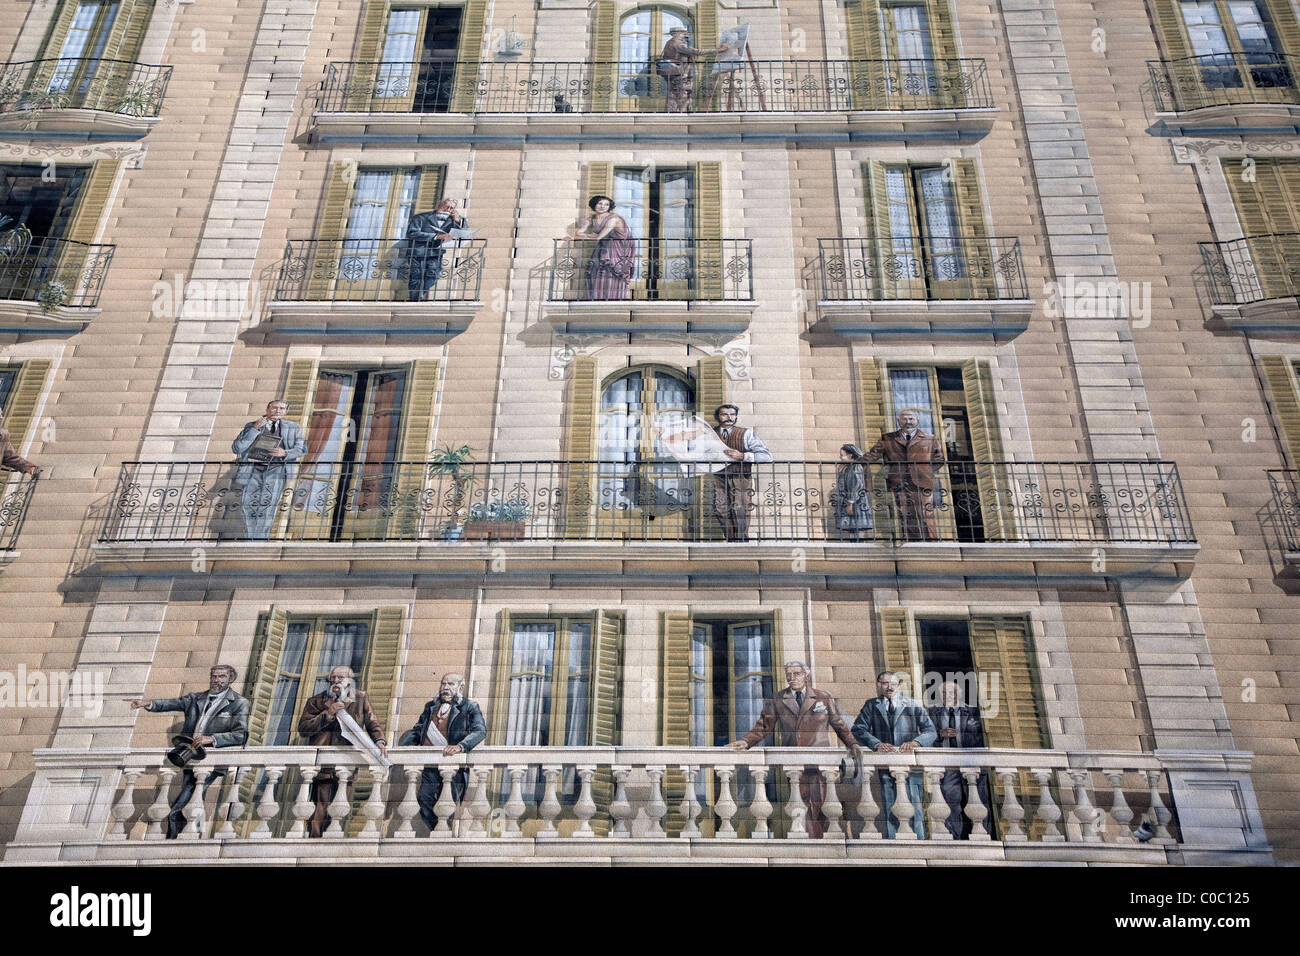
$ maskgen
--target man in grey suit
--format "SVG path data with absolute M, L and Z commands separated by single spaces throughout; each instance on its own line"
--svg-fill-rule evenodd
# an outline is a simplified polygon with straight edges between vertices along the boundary
M 918 702 L 899 693 L 900 675 L 891 671 L 882 671 L 877 676 L 878 696 L 865 702 L 851 729 L 854 739 L 877 753 L 912 753 L 918 748 L 932 745 L 938 737 L 928 713 Z M 922 808 L 923 778 L 921 771 L 915 770 L 908 774 L 907 785 L 908 796 L 914 808 L 912 825 L 917 838 L 924 839 L 924 813 Z M 883 768 L 878 771 L 885 813 L 887 836 L 892 839 L 897 834 L 898 820 L 890 810 L 897 794 L 893 776 Z
M 183 734 L 192 738 L 193 746 L 218 748 L 244 745 L 248 737 L 249 701 L 230 689 L 238 674 L 231 665 L 216 665 L 210 669 L 210 687 L 206 692 L 187 694 L 179 698 L 151 700 L 137 698 L 125 700 L 134 709 L 144 708 L 150 712 L 180 712 L 184 714 Z M 183 769 L 181 789 L 171 805 L 168 820 L 167 839 L 175 839 L 186 823 L 182 810 L 189 802 L 196 788 L 196 776 L 188 766 Z M 208 776 L 204 784 L 203 792 L 224 773 L 220 770 Z
M 278 399 L 267 404 L 265 416 L 246 424 L 232 444 L 232 450 L 241 460 L 234 484 L 242 487 L 241 507 L 244 515 L 245 537 L 251 540 L 265 540 L 269 538 L 278 505 L 286 483 L 292 477 L 293 463 L 305 453 L 307 448 L 302 429 L 298 424 L 283 417 L 289 409 L 286 401 Z M 277 440 L 279 445 L 261 452 L 253 445 L 264 435 Z

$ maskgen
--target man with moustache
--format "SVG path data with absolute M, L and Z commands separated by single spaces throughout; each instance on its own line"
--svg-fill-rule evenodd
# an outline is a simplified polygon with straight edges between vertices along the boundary
M 900 693 L 901 675 L 891 671 L 882 671 L 877 676 L 878 697 L 866 701 L 851 729 L 854 738 L 864 746 L 877 753 L 912 753 L 919 747 L 930 747 L 938 737 L 929 715 L 920 703 Z M 924 839 L 924 814 L 922 809 L 923 783 L 921 770 L 912 770 L 907 779 L 908 796 L 913 806 L 912 826 L 917 838 Z M 897 834 L 898 820 L 890 810 L 896 798 L 896 788 L 893 776 L 883 766 L 878 772 L 885 814 L 887 835 L 892 839 Z
M 402 746 L 441 746 L 443 756 L 451 756 L 471 750 L 486 738 L 486 726 L 479 704 L 462 696 L 464 680 L 459 673 L 447 673 L 441 678 L 439 696 L 428 702 L 415 726 L 402 737 Z M 422 773 L 417 798 L 422 818 L 431 831 L 435 829 L 438 819 L 434 808 L 442 792 L 443 782 L 438 767 L 425 767 Z M 452 778 L 452 798 L 459 805 L 467 786 L 468 772 L 462 767 Z

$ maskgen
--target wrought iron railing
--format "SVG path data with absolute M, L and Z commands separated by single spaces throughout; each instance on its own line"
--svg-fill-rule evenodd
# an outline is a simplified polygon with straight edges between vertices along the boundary
M 1300 104 L 1300 91 L 1297 87 L 1297 60 L 1292 56 L 1263 52 L 1233 52 L 1148 62 L 1157 112 L 1181 113 L 1220 105 L 1265 104 Z
M 24 110 L 71 109 L 92 109 L 136 117 L 158 117 L 173 67 L 102 58 L 62 58 L 6 63 L 0 71 L 0 113 Z
M 1252 236 L 1225 242 L 1199 242 L 1212 304 L 1217 305 L 1240 306 L 1262 301 L 1300 296 L 1300 233 Z
M 1019 239 L 1002 237 L 908 236 L 822 239 L 818 241 L 823 300 L 835 301 L 884 300 L 1022 300 L 1028 298 L 1028 288 Z
M 556 239 L 548 277 L 548 299 L 554 301 L 617 301 L 640 300 L 704 301 L 744 301 L 754 299 L 752 241 L 736 239 L 608 239 Z
M 283 301 L 331 300 L 342 301 L 473 301 L 479 298 L 486 245 L 485 239 L 449 240 L 439 244 L 431 240 L 383 239 L 353 239 L 335 240 L 292 240 L 287 242 L 276 284 L 275 299 Z
M 17 539 L 23 525 L 38 478 L 14 471 L 0 470 L 0 552 L 14 550 L 17 546 Z
M 916 466 L 795 461 L 730 466 L 733 471 L 694 473 L 676 462 L 508 461 L 458 467 L 418 462 L 299 462 L 269 476 L 229 462 L 132 462 L 124 464 L 100 539 L 104 542 L 175 542 L 264 539 L 282 541 L 441 540 L 446 542 L 604 540 L 691 542 L 825 541 L 851 544 L 924 542 L 1021 543 L 1071 542 L 1177 544 L 1195 541 L 1175 464 L 1139 461 L 983 463 L 953 462 L 935 468 L 932 478 L 915 472 Z
M 32 238 L 23 230 L 13 230 L 0 237 L 0 299 L 36 302 L 50 313 L 61 307 L 90 308 L 97 306 L 102 286 L 115 251 L 115 246 L 41 237 Z
M 1271 516 L 1279 538 L 1286 552 L 1300 552 L 1300 470 L 1269 470 L 1268 476 L 1272 492 L 1272 501 Z
M 480 61 L 387 62 L 377 61 L 331 62 L 327 68 L 320 101 L 321 112 L 412 113 L 464 112 L 510 114 L 621 113 L 835 112 L 865 110 L 991 109 L 995 105 L 984 59 L 918 59 L 914 60 L 813 60 L 736 62 L 732 68 L 715 71 L 712 60 L 696 63 L 693 77 L 673 85 L 659 73 L 659 61 L 530 62 Z

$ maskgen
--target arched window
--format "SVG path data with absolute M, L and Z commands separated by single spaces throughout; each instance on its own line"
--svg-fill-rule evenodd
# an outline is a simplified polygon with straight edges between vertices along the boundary
M 631 512 L 681 512 L 691 504 L 693 483 L 682 475 L 678 463 L 656 442 L 654 424 L 657 416 L 676 413 L 694 415 L 696 410 L 695 388 L 684 372 L 660 366 L 643 366 L 625 372 L 607 382 L 601 392 L 598 457 L 601 462 L 599 482 L 599 511 L 602 517 L 632 517 Z
M 673 28 L 694 29 L 690 18 L 685 12 L 663 6 L 647 6 L 635 9 L 624 16 L 620 22 L 618 51 L 619 67 L 618 88 L 620 97 L 641 97 L 662 95 L 662 82 L 658 76 L 655 67 Z

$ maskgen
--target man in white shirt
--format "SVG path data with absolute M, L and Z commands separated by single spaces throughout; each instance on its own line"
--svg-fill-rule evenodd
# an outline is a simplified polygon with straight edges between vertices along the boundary
M 417 724 L 400 739 L 401 746 L 426 746 L 439 747 L 443 756 L 452 756 L 469 751 L 486 738 L 486 725 L 480 708 L 475 702 L 462 696 L 464 681 L 459 673 L 449 673 L 442 676 L 438 698 L 427 703 Z M 417 798 L 422 818 L 431 831 L 435 829 L 437 822 L 435 806 L 441 794 L 443 783 L 438 767 L 427 767 L 423 770 Z M 452 799 L 459 806 L 466 788 L 469 776 L 463 767 L 452 777 Z
M 771 463 L 773 459 L 766 446 L 753 429 L 737 426 L 739 407 L 725 403 L 715 410 L 716 432 L 726 447 L 725 454 L 733 463 L 713 476 L 714 488 L 713 504 L 715 513 L 722 526 L 726 539 L 730 541 L 748 541 L 748 524 L 753 505 L 752 465 L 756 463 Z

